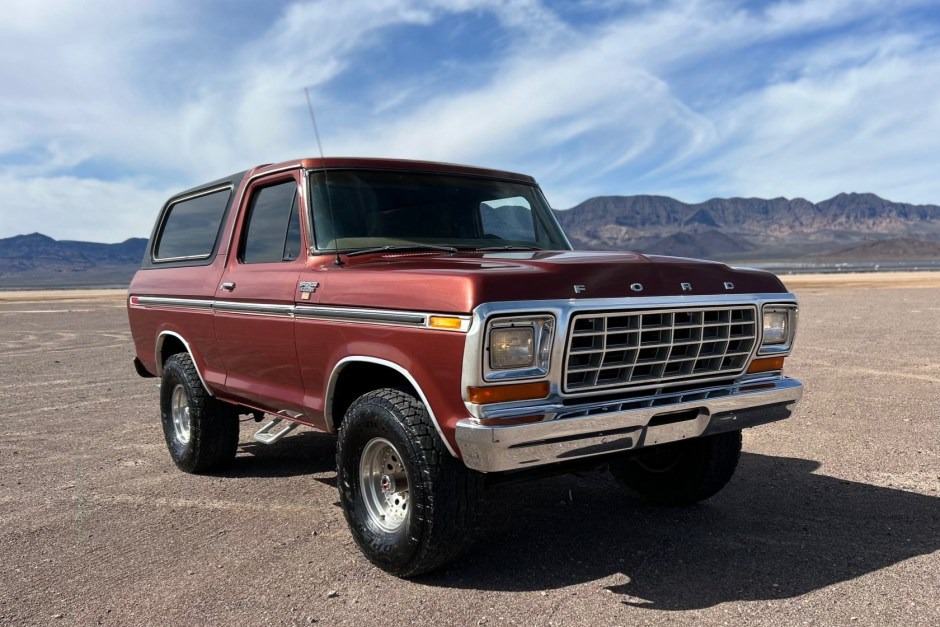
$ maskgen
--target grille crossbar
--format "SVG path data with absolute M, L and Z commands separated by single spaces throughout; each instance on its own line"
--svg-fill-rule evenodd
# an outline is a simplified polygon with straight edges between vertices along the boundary
M 573 392 L 655 384 L 662 381 L 689 380 L 742 373 L 757 341 L 757 311 L 755 306 L 737 306 L 625 311 L 577 314 L 572 318 L 566 349 L 564 387 L 566 392 Z

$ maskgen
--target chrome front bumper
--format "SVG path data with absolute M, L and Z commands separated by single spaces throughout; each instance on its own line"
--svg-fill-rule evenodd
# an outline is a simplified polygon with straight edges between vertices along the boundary
M 573 405 L 542 402 L 525 407 L 513 407 L 513 416 L 545 415 L 545 420 L 527 424 L 485 425 L 474 419 L 462 419 L 457 426 L 456 437 L 464 463 L 471 468 L 485 473 L 518 469 L 638 448 L 755 426 L 790 417 L 794 405 L 802 398 L 802 384 L 793 378 L 778 376 L 716 387 L 670 393 L 655 397 L 622 399 Z

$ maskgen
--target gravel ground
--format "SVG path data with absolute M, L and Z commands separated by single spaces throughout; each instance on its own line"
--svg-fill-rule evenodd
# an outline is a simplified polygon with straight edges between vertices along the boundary
M 795 418 L 746 432 L 743 460 L 732 484 L 707 504 L 687 509 L 653 508 L 625 495 L 602 473 L 503 486 L 489 493 L 483 538 L 459 564 L 417 581 L 400 581 L 370 566 L 353 545 L 336 499 L 332 437 L 302 429 L 271 448 L 250 443 L 251 422 L 243 425 L 241 449 L 233 469 L 223 476 L 189 476 L 177 471 L 166 454 L 159 425 L 156 382 L 135 376 L 125 313 L 120 300 L 14 300 L 0 305 L 0 624 L 381 624 L 496 625 L 763 624 L 940 625 L 940 291 L 933 289 L 808 286 L 802 289 L 801 334 L 788 371 L 808 384 L 805 398 Z

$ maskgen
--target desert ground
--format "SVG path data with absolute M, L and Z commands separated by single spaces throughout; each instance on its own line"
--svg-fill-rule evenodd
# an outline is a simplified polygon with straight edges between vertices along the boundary
M 218 476 L 190 476 L 177 471 L 167 456 L 158 417 L 157 381 L 135 376 L 122 291 L 0 293 L 0 624 L 161 625 L 196 624 L 497 625 L 743 625 L 748 624 L 939 625 L 940 609 L 940 272 L 829 277 L 784 277 L 801 298 L 800 337 L 786 370 L 806 383 L 805 399 L 793 419 L 747 431 L 739 472 L 726 489 L 707 503 L 687 509 L 654 508 L 622 492 L 603 472 L 502 486 L 489 493 L 479 541 L 463 560 L 438 573 L 412 581 L 398 580 L 374 568 L 359 554 L 345 526 L 335 490 L 332 437 L 302 429 L 270 448 L 250 442 L 252 423 L 243 423 L 241 450 L 232 470 Z

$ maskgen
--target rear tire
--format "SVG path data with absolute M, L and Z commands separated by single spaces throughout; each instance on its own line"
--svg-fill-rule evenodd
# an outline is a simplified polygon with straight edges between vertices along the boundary
M 456 557 L 470 543 L 483 487 L 482 475 L 467 468 L 450 454 L 439 437 L 424 405 L 411 394 L 395 389 L 386 388 L 370 392 L 357 399 L 348 410 L 339 429 L 337 448 L 337 483 L 340 499 L 348 525 L 357 544 L 370 561 L 387 572 L 402 577 L 412 577 L 438 568 Z
M 218 471 L 229 465 L 236 455 L 239 433 L 239 423 L 236 407 L 216 399 L 209 394 L 203 385 L 190 355 L 186 353 L 179 353 L 168 358 L 163 369 L 160 393 L 162 425 L 169 453 L 175 464 L 183 471 L 196 474 Z
M 688 505 L 705 500 L 716 494 L 729 482 L 735 471 L 741 453 L 742 437 L 741 430 L 655 446 L 624 455 L 610 465 L 611 474 L 624 486 L 651 502 L 666 505 Z

